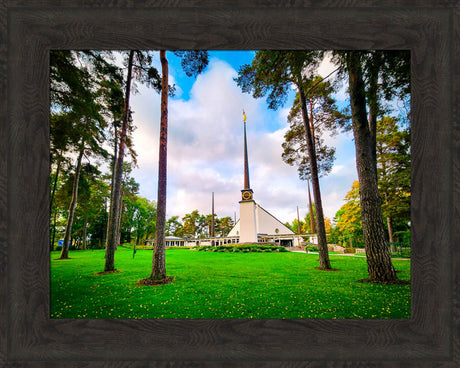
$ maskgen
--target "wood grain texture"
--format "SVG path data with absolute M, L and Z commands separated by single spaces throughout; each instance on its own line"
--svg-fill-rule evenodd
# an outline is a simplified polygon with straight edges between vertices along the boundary
M 414 7 L 445 8 L 457 5 L 457 0 L 411 0 L 409 5 L 407 0 L 288 0 L 284 1 L 274 0 L 253 0 L 249 1 L 245 0 L 8 0 L 7 2 L 10 7 L 22 7 L 26 8 L 37 7 L 76 7 L 99 8 L 108 8 L 112 7 L 123 8 L 164 8 L 168 7 L 177 8 L 243 8 L 277 8 L 281 9 L 292 8 L 391 8 L 399 7 L 406 8 L 409 6 Z
M 7 326 L 8 315 L 6 302 L 7 298 L 7 217 L 8 210 L 7 207 L 7 125 L 7 85 L 7 43 L 6 4 L 0 2 L 0 302 L 0 331 L 0 367 L 5 364 L 7 357 L 6 347 L 7 345 L 7 338 L 6 329 L 1 326 Z
M 9 1 L 7 10 L 8 64 L 8 106 L 7 133 L 7 156 L 8 244 L 0 243 L 0 263 L 8 257 L 8 275 L 0 280 L 0 295 L 7 295 L 1 300 L 0 317 L 8 337 L 7 364 L 11 367 L 181 367 L 223 366 L 258 367 L 454 367 L 458 361 L 458 300 L 457 279 L 453 272 L 458 269 L 458 258 L 453 247 L 455 220 L 458 225 L 458 207 L 452 207 L 458 197 L 458 151 L 454 156 L 454 122 L 459 93 L 458 80 L 451 77 L 458 64 L 459 33 L 458 10 L 446 2 L 419 1 L 414 3 L 428 7 L 403 7 L 402 2 L 388 1 L 382 4 L 394 4 L 396 8 L 361 8 L 362 1 L 289 2 L 281 8 L 272 0 L 265 7 L 254 8 L 262 2 L 238 2 L 231 8 L 229 2 L 191 1 L 95 1 L 64 1 L 34 1 Z M 413 88 L 412 195 L 413 250 L 412 269 L 412 319 L 405 320 L 49 320 L 49 313 L 48 195 L 49 181 L 49 124 L 48 75 L 49 50 L 58 48 L 219 49 L 302 49 L 309 48 L 332 49 L 410 49 L 412 53 Z M 7 349 L 1 334 L 2 352 Z M 457 51 L 455 60 L 452 53 L 454 46 Z
M 453 158 L 452 162 L 453 172 L 453 212 L 452 216 L 454 220 L 453 226 L 456 230 L 453 235 L 453 244 L 457 244 L 453 249 L 454 270 L 453 275 L 454 280 L 452 289 L 454 302 L 453 303 L 453 327 L 457 332 L 453 337 L 453 356 L 456 361 L 460 361 L 460 279 L 460 252 L 458 252 L 460 241 L 460 231 L 458 230 L 460 223 L 460 4 L 457 4 L 453 14 L 453 33 L 451 39 L 451 49 L 454 50 L 452 61 L 454 66 L 452 72 L 454 77 L 452 86 L 453 94 L 453 121 L 454 131 L 453 138 L 454 142 L 453 147 Z

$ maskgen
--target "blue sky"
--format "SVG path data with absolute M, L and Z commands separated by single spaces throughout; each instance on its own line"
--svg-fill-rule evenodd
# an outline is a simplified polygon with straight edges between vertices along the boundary
M 283 222 L 294 220 L 297 216 L 297 205 L 303 218 L 308 211 L 306 183 L 299 180 L 296 168 L 288 166 L 281 159 L 283 137 L 288 127 L 287 117 L 294 93 L 282 109 L 274 111 L 268 109 L 265 99 L 254 99 L 251 95 L 243 93 L 233 80 L 240 65 L 251 62 L 254 52 L 249 51 L 211 51 L 209 66 L 196 79 L 185 76 L 180 67 L 180 61 L 170 53 L 166 53 L 170 64 L 170 83 L 176 84 L 176 95 L 169 102 L 167 217 L 184 215 L 196 209 L 205 214 L 211 213 L 211 193 L 215 192 L 215 212 L 220 217 L 229 216 L 239 218 L 240 192 L 243 187 L 243 124 L 242 109 L 246 111 L 250 180 L 256 202 Z M 158 141 L 160 121 L 160 95 L 139 84 L 137 94 L 132 96 L 133 119 L 137 127 L 133 136 L 135 148 L 138 154 L 138 166 L 132 174 L 140 186 L 140 195 L 155 201 L 157 196 L 158 164 Z M 325 216 L 332 219 L 337 211 L 344 203 L 343 199 L 357 178 L 353 143 L 351 133 L 326 138 L 327 144 L 336 146 L 336 160 L 332 173 L 320 179 L 323 205 Z M 324 76 L 335 68 L 330 62 L 326 61 L 320 66 L 319 73 Z M 344 104 L 346 100 L 345 85 L 336 96 L 339 103 Z

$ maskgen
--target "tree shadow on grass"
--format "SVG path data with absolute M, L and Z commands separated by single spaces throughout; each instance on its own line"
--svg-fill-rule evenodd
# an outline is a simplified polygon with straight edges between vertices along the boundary
M 172 282 L 175 278 L 176 277 L 168 276 L 162 279 L 156 280 L 155 280 L 151 278 L 148 278 L 140 280 L 138 283 L 139 286 L 150 286 L 163 285 Z
M 404 280 L 398 280 L 400 279 L 389 281 L 376 281 L 368 279 L 359 279 L 361 280 L 357 280 L 357 282 L 366 283 L 370 283 L 386 285 L 403 285 L 410 284 L 410 281 Z
M 322 271 L 340 271 L 340 269 L 333 268 L 329 268 L 315 267 L 315 269 Z
M 98 276 L 101 275 L 110 274 L 117 273 L 121 273 L 122 271 L 116 270 L 114 270 L 110 271 L 104 271 L 93 274 Z

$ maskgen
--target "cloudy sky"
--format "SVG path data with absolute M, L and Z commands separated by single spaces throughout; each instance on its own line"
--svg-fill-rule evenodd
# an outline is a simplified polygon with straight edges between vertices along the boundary
M 295 220 L 298 205 L 301 217 L 305 216 L 308 207 L 306 183 L 299 179 L 296 168 L 286 165 L 281 158 L 283 137 L 288 127 L 287 116 L 294 94 L 282 109 L 274 111 L 268 109 L 265 99 L 254 99 L 251 95 L 243 93 L 233 80 L 240 65 L 251 62 L 254 52 L 219 51 L 210 53 L 210 62 L 204 72 L 195 79 L 186 77 L 182 71 L 178 59 L 167 53 L 170 64 L 170 84 L 176 83 L 176 96 L 169 99 L 167 217 L 184 215 L 196 209 L 202 214 L 211 214 L 211 193 L 215 192 L 215 211 L 218 217 L 229 216 L 239 218 L 239 202 L 243 185 L 243 108 L 246 114 L 250 180 L 256 202 L 283 222 Z M 133 119 L 137 128 L 133 135 L 135 147 L 138 154 L 138 167 L 131 173 L 140 185 L 140 195 L 153 200 L 157 197 L 159 128 L 160 124 L 160 96 L 152 90 L 139 85 L 137 94 L 132 96 Z M 325 216 L 332 219 L 337 211 L 344 203 L 343 198 L 350 189 L 353 182 L 357 178 L 352 137 L 350 133 L 326 138 L 327 143 L 336 147 L 336 158 L 333 170 L 329 175 L 320 179 L 322 198 Z M 320 66 L 320 74 L 324 76 L 335 69 L 328 61 Z M 345 86 L 336 96 L 338 102 L 346 99 Z

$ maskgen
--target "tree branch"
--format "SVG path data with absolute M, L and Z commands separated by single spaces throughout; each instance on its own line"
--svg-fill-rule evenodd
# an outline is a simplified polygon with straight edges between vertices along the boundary
M 340 67 L 337 68 L 326 76 L 327 77 L 322 78 L 309 89 L 305 94 L 307 96 L 310 92 L 314 91 L 312 90 L 318 86 L 318 85 L 340 69 Z

